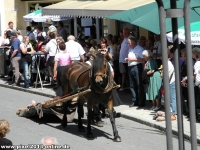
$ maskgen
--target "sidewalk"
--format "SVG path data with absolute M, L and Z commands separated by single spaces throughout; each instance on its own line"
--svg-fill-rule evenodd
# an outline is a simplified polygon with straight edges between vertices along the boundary
M 149 126 L 156 128 L 160 130 L 165 131 L 166 127 L 165 125 L 165 121 L 159 122 L 156 121 L 152 119 L 155 113 L 156 112 L 148 110 L 151 108 L 151 103 L 147 101 L 146 104 L 146 106 L 141 109 L 137 109 L 137 107 L 135 107 L 129 108 L 129 104 L 131 104 L 131 94 L 128 89 L 127 91 L 119 92 L 119 95 L 124 105 L 123 105 L 116 107 L 115 108 L 116 111 L 121 113 L 121 117 L 135 121 L 146 125 Z M 2 87 L 11 88 L 17 90 L 23 91 L 36 94 L 53 98 L 54 96 L 55 98 L 55 92 L 52 87 L 53 86 L 44 86 L 42 91 L 40 85 L 36 86 L 39 88 L 34 88 L 26 89 L 22 87 L 18 87 L 9 85 L 6 81 L 3 80 L 3 78 L 0 78 L 0 86 Z M 190 138 L 190 123 L 186 117 L 184 115 L 183 117 L 184 137 L 184 138 L 189 140 Z M 174 135 L 178 135 L 178 127 L 177 120 L 173 121 L 172 122 L 172 130 Z M 199 145 L 200 143 L 200 123 L 196 123 L 196 127 L 197 139 Z M 160 111 L 164 111 L 164 108 L 163 110 Z

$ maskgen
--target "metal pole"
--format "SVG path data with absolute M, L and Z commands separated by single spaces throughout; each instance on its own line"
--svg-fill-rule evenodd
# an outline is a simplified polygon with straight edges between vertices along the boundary
M 96 18 L 96 37 L 98 43 L 100 39 L 100 31 L 99 22 L 99 18 Z
M 173 150 L 172 135 L 171 115 L 170 106 L 170 99 L 169 94 L 170 96 L 169 89 L 169 80 L 168 65 L 165 64 L 168 64 L 167 44 L 166 37 L 166 22 L 165 24 L 166 15 L 162 0 L 156 0 L 158 6 L 159 18 L 160 28 L 161 34 L 161 38 L 162 54 L 162 58 L 163 72 L 164 78 L 163 78 L 165 94 L 165 106 L 166 124 L 166 134 L 167 146 L 167 150 Z
M 177 18 L 172 18 L 172 25 L 173 39 L 174 57 L 175 75 L 176 94 L 177 112 L 178 133 L 179 146 L 179 150 L 185 150 L 184 140 L 183 122 L 182 110 L 181 95 L 181 89 L 180 80 L 181 82 L 180 75 L 180 68 L 179 61 L 180 55 L 179 50 L 178 31 L 178 27 Z M 176 9 L 177 8 L 176 1 L 174 0 L 170 0 L 171 7 L 172 9 Z
M 191 149 L 193 150 L 197 150 L 197 146 L 196 129 L 196 122 L 195 105 L 194 88 L 193 72 L 192 55 L 191 48 L 192 50 L 191 43 L 190 26 L 190 0 L 185 0 L 184 3 L 184 18 L 185 32 L 186 44 L 187 68 L 187 74 L 188 94 L 189 106 L 190 126 L 191 144 Z
M 74 35 L 77 39 L 78 34 L 77 31 L 77 17 L 74 17 Z

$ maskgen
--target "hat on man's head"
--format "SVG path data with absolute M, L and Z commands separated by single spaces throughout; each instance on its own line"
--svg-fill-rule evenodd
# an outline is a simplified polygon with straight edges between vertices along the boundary
M 53 24 L 53 23 L 49 17 L 48 20 L 47 18 L 45 23 L 48 24 Z
M 17 37 L 17 32 L 16 31 L 12 31 L 11 34 L 11 36 L 13 36 Z
M 146 41 L 146 37 L 144 36 L 140 36 L 139 40 L 141 40 Z
M 96 51 L 92 46 L 89 51 L 86 55 L 87 57 L 91 56 L 96 57 Z

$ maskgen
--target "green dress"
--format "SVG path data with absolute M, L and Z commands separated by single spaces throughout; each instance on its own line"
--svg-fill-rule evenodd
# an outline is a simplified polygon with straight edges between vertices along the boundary
M 160 98 L 160 90 L 162 83 L 162 79 L 159 72 L 157 71 L 155 71 L 151 76 L 150 74 L 150 79 L 149 84 L 146 85 L 146 100 L 154 100 L 158 98 Z M 156 61 L 154 59 L 150 59 L 147 63 L 146 69 L 152 70 L 156 70 L 158 69 Z

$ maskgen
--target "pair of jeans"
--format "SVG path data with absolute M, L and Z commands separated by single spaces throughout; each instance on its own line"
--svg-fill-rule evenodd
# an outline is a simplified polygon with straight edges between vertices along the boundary
M 20 70 L 19 72 L 20 68 L 20 63 L 21 57 L 15 57 L 11 59 L 12 67 L 13 72 L 15 77 L 15 83 L 18 84 L 19 84 L 20 80 L 19 81 L 20 74 Z
M 177 114 L 176 98 L 176 97 L 175 82 L 176 81 L 172 82 L 173 83 L 169 84 L 170 100 L 170 105 L 171 111 L 173 114 Z
M 138 64 L 134 66 L 130 66 L 129 69 L 129 78 L 130 88 L 132 95 L 132 102 L 137 103 L 140 105 L 145 105 L 145 97 L 144 88 L 142 82 L 142 74 L 143 68 L 142 64 Z
M 21 63 L 23 71 L 24 83 L 24 87 L 27 88 L 30 86 L 30 63 L 29 63 L 25 61 L 24 61 Z

